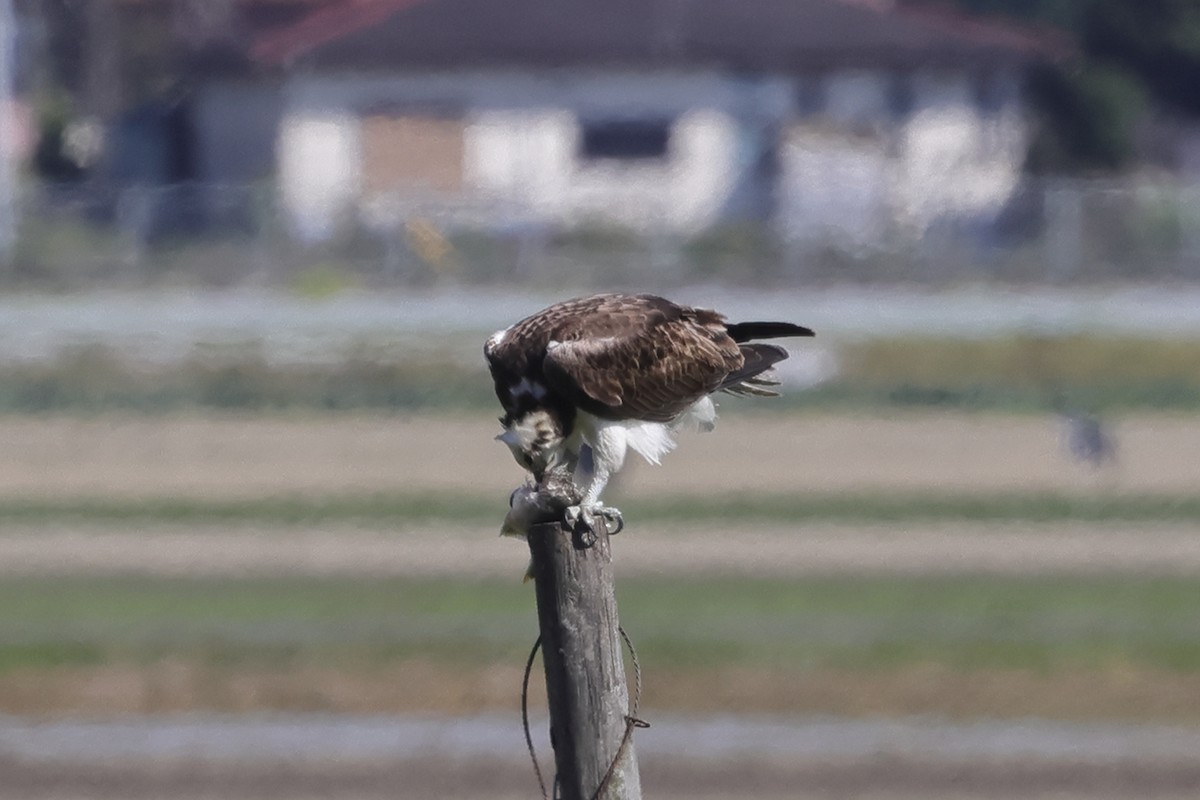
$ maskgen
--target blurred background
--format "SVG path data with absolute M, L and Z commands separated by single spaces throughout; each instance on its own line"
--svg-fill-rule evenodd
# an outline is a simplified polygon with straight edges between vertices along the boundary
M 0 0 L 0 796 L 24 798 L 536 797 L 518 714 L 520 673 L 537 628 L 524 544 L 495 537 L 521 472 L 494 437 L 498 409 L 480 352 L 486 335 L 560 298 L 600 290 L 654 291 L 742 319 L 787 319 L 816 328 L 781 367 L 782 399 L 722 399 L 716 432 L 686 437 L 660 468 L 631 464 L 609 491 L 629 526 L 613 543 L 622 623 L 639 648 L 648 728 L 635 737 L 647 798 L 1197 797 L 1200 782 L 1200 120 L 1200 4 L 1159 0 L 243 0 Z M 534 672 L 535 741 L 550 764 L 541 681 Z

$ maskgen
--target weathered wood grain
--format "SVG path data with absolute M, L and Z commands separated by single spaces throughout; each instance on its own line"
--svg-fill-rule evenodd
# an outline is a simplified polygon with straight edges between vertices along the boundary
M 617 754 L 626 732 L 626 716 L 629 705 L 612 571 L 609 535 L 599 520 L 594 544 L 586 547 L 585 537 L 556 521 L 531 525 L 528 536 L 534 578 L 550 713 L 551 735 L 561 796 L 565 800 L 591 800 Z M 602 797 L 608 800 L 641 800 L 640 782 L 632 738 L 626 746 Z

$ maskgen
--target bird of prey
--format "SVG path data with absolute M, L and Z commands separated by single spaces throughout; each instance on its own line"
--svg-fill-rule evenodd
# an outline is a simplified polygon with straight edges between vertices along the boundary
M 612 521 L 620 518 L 618 510 L 604 506 L 599 498 L 610 477 L 622 467 L 629 448 L 654 465 L 675 446 L 674 433 L 685 428 L 711 430 L 716 416 L 711 394 L 720 391 L 741 395 L 775 396 L 771 367 L 788 356 L 785 348 L 753 340 L 814 335 L 812 329 L 785 322 L 747 322 L 730 324 L 716 311 L 683 306 L 650 294 L 602 294 L 557 303 L 490 336 L 484 350 L 504 414 L 500 419 L 504 430 L 497 438 L 510 448 L 515 460 L 541 484 L 549 470 L 569 473 L 580 500 L 563 512 L 567 524 L 593 527 L 597 514 Z

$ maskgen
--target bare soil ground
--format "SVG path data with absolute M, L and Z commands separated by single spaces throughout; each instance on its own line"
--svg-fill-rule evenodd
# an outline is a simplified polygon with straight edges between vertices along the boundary
M 523 478 L 504 446 L 492 440 L 499 426 L 484 419 L 435 416 L 404 417 L 286 416 L 258 417 L 21 417 L 0 418 L 0 496 L 38 495 L 243 497 L 294 492 L 338 493 L 401 490 L 464 490 L 505 494 Z M 730 409 L 712 434 L 682 434 L 679 449 L 655 469 L 632 457 L 615 490 L 628 495 L 749 490 L 924 490 L 957 491 L 1042 490 L 1181 492 L 1200 490 L 1200 416 L 1134 415 L 1113 422 L 1120 454 L 1116 463 L 1098 473 L 1071 461 L 1063 448 L 1061 422 L 1055 417 L 926 413 L 886 417 L 817 415 L 751 416 Z
M 1129 573 L 1168 575 L 1200 575 L 1200 538 L 1191 524 L 1065 523 L 1045 524 L 1000 523 L 808 524 L 793 528 L 763 525 L 744 530 L 707 526 L 633 528 L 613 540 L 614 561 L 619 574 L 743 574 L 765 577 L 837 574 L 995 574 L 1008 575 Z M 336 527 L 307 528 L 234 527 L 198 524 L 155 527 L 132 531 L 73 524 L 32 527 L 6 526 L 0 538 L 0 575 L 74 575 L 245 576 L 298 575 L 430 576 L 437 575 L 522 576 L 529 554 L 523 541 L 498 537 L 496 528 L 430 526 L 409 531 Z
M 700 763 L 685 761 L 643 761 L 639 766 L 644 796 L 667 800 L 841 800 L 850 796 L 862 800 L 1023 800 L 1184 800 L 1200 793 L 1200 771 L 1195 765 L 1130 762 L 1103 766 L 1075 763 L 1036 765 L 1006 763 L 944 764 L 878 759 L 827 764 Z M 36 765 L 0 762 L 0 773 L 5 776 L 4 797 L 13 800 L 253 800 L 340 798 L 347 800 L 511 800 L 539 796 L 530 765 L 516 761 L 442 762 L 431 759 L 390 764 L 325 766 L 281 764 L 242 767 L 191 765 L 173 768 L 125 766 Z
M 1053 726 L 1036 723 L 938 723 L 912 718 L 900 721 L 803 719 L 778 717 L 701 718 L 655 714 L 652 728 L 640 732 L 635 744 L 645 796 L 667 798 L 867 798 L 1186 797 L 1200 787 L 1200 767 L 1191 756 L 1198 732 L 1169 727 Z M 508 798 L 537 796 L 537 786 L 517 721 L 506 714 L 459 720 L 435 717 L 269 718 L 204 717 L 181 721 L 149 720 L 29 724 L 4 720 L 0 736 L 22 740 L 0 759 L 6 797 L 359 798 Z M 550 766 L 545 716 L 535 716 L 533 736 L 544 766 Z
M 496 423 L 446 417 L 100 417 L 91 418 L 0 418 L 0 496 L 243 497 L 311 492 L 323 495 L 398 490 L 464 490 L 503 497 L 523 476 L 494 436 Z M 1071 462 L 1063 450 L 1059 422 L 1053 418 L 950 415 L 748 417 L 730 409 L 713 435 L 687 435 L 660 469 L 634 463 L 615 488 L 626 495 L 739 490 L 1131 491 L 1184 493 L 1200 489 L 1200 418 L 1146 415 L 1118 420 L 1119 462 L 1098 474 Z M 745 571 L 768 574 L 874 571 L 1097 571 L 1200 572 L 1200 545 L 1189 525 L 1071 525 L 1017 525 L 760 527 L 736 534 L 742 547 L 728 547 L 729 530 L 665 529 L 624 533 L 615 546 L 618 571 Z M 222 529 L 197 525 L 121 531 L 58 524 L 5 529 L 0 539 L 0 575 L 138 572 L 157 574 L 511 574 L 517 581 L 527 558 L 522 543 L 498 539 L 491 528 L 390 531 L 365 529 Z M 9 670 L 0 684 L 0 703 L 9 713 L 91 715 L 286 709 L 329 713 L 512 710 L 520 665 L 447 666 L 413 661 L 374 671 L 299 667 L 233 670 L 167 661 L 158 663 Z M 692 711 L 897 714 L 1194 720 L 1200 717 L 1198 677 L 1188 672 L 1039 673 L 1024 671 L 957 673 L 919 665 L 874 675 L 816 671 L 777 673 L 764 667 L 656 676 L 655 705 Z M 1145 762 L 1014 764 L 975 761 L 952 764 L 874 758 L 835 763 L 700 763 L 642 760 L 646 796 L 708 800 L 859 797 L 886 800 L 926 798 L 1179 798 L 1200 796 L 1197 764 Z M 0 796 L 41 800 L 96 798 L 441 798 L 456 800 L 537 796 L 530 769 L 519 757 L 502 763 L 415 761 L 380 764 L 36 764 L 0 759 Z
M 1078 669 L 1045 673 L 1036 670 L 989 668 L 961 671 L 932 664 L 878 670 L 797 669 L 765 666 L 668 669 L 658 665 L 653 678 L 653 709 L 701 714 L 736 714 L 756 713 L 876 716 L 928 715 L 970 719 L 1040 717 L 1047 719 L 1175 722 L 1192 725 L 1200 721 L 1200 675 L 1139 667 L 1105 670 Z M 471 666 L 410 659 L 385 666 L 227 666 L 179 660 L 109 665 L 11 669 L 0 676 L 0 706 L 7 714 L 66 715 L 102 718 L 135 714 L 299 712 L 329 714 L 477 713 L 515 710 L 522 664 L 509 662 Z M 540 691 L 534 693 L 531 708 L 543 707 Z

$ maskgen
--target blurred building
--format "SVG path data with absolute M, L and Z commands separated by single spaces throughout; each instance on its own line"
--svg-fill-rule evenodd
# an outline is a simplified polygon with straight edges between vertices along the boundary
M 26 157 L 40 181 L 26 188 L 28 213 L 78 213 L 91 221 L 113 221 L 139 235 L 183 229 L 204 230 L 214 222 L 212 210 L 230 199 L 211 187 L 243 186 L 275 174 L 275 138 L 280 116 L 278 81 L 257 72 L 248 55 L 253 42 L 266 32 L 294 22 L 326 0 L 14 0 L 24 24 L 20 41 L 29 66 L 19 91 L 28 108 L 31 147 Z
M 870 244 L 904 226 L 916 237 L 944 217 L 990 220 L 1016 189 L 1029 133 L 1020 87 L 1027 67 L 1056 54 L 1047 41 L 1022 30 L 943 11 L 905 9 L 885 0 L 380 0 L 331 3 L 257 40 L 253 58 L 283 75 L 277 106 L 262 94 L 271 83 L 212 85 L 196 121 L 215 158 L 229 150 L 222 137 L 250 134 L 279 114 L 276 160 L 282 202 L 293 226 L 308 239 L 327 236 L 350 214 L 384 228 L 411 213 L 411 206 L 485 218 L 492 212 L 555 224 L 607 223 L 690 232 L 726 222 L 768 222 L 790 239 L 837 239 L 840 245 Z
M 82 92 L 86 107 L 112 127 L 113 137 L 105 165 L 106 177 L 120 184 L 166 185 L 182 183 L 233 184 L 264 179 L 275 172 L 275 136 L 280 117 L 278 80 L 258 73 L 248 56 L 254 41 L 267 32 L 296 22 L 314 9 L 329 5 L 327 0 L 90 0 L 86 17 L 89 43 L 83 53 L 90 62 Z M 159 86 L 148 86 L 138 73 L 148 73 Z M 106 56 L 105 49 L 120 50 Z

